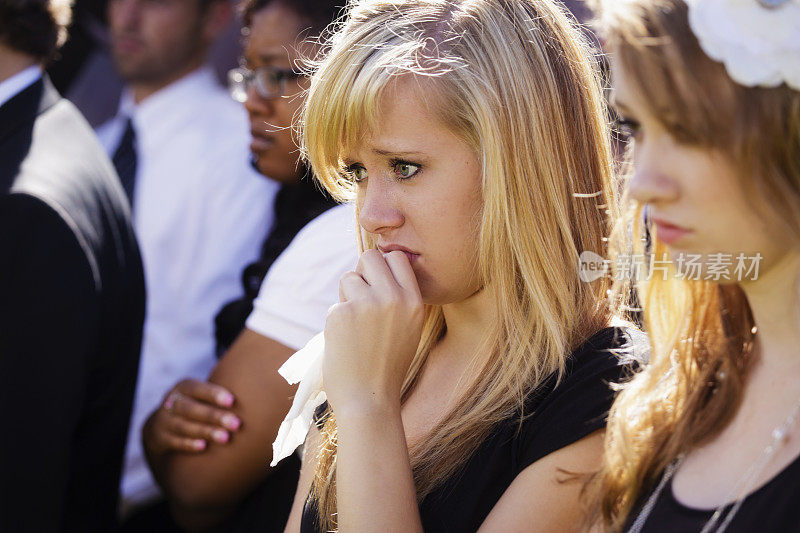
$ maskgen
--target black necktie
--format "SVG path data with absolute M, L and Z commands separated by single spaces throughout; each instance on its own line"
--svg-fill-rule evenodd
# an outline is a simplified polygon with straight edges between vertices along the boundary
M 136 167 L 137 163 L 135 147 L 136 135 L 133 128 L 132 119 L 128 118 L 124 132 L 119 145 L 114 153 L 112 161 L 116 169 L 123 187 L 131 205 L 133 207 Z

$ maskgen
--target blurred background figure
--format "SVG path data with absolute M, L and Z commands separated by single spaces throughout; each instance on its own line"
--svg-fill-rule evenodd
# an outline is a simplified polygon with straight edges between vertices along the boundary
M 245 49 L 240 67 L 228 72 L 230 95 L 245 106 L 250 122 L 252 164 L 261 174 L 281 183 L 275 202 L 275 221 L 262 247 L 260 257 L 245 269 L 242 276 L 243 296 L 225 306 L 216 317 L 216 331 L 219 354 L 224 353 L 243 329 L 268 269 L 300 230 L 310 221 L 334 205 L 335 201 L 318 187 L 308 169 L 298 160 L 299 152 L 293 136 L 292 123 L 302 103 L 303 77 L 297 62 L 316 53 L 316 47 L 303 39 L 321 33 L 339 11 L 342 0 L 309 0 L 298 2 L 267 0 L 246 0 L 241 6 Z M 331 228 L 334 247 L 341 228 L 333 224 Z M 297 265 L 298 270 L 292 276 L 302 276 L 303 265 Z
M 56 88 L 80 110 L 92 126 L 96 127 L 108 120 L 116 114 L 124 83 L 114 69 L 109 48 L 109 39 L 106 18 L 106 7 L 108 0 L 76 0 L 73 4 L 73 19 L 69 38 L 47 70 Z M 241 26 L 240 21 L 233 18 L 211 46 L 208 62 L 219 79 L 224 82 L 228 70 L 236 66 L 236 61 L 241 51 L 239 41 Z M 584 0 L 565 0 L 564 4 L 582 24 L 587 23 L 591 14 Z M 300 10 L 306 2 L 295 2 Z
M 97 130 L 113 161 L 132 205 L 134 226 L 141 245 L 148 293 L 141 365 L 122 479 L 123 514 L 158 497 L 159 491 L 147 467 L 139 438 L 144 421 L 178 378 L 205 378 L 216 362 L 213 319 L 222 305 L 238 294 L 239 272 L 256 257 L 263 238 L 272 221 L 272 203 L 277 185 L 255 172 L 248 163 L 248 127 L 245 113 L 228 95 L 205 64 L 211 44 L 229 24 L 231 7 L 227 0 L 110 0 L 108 12 L 112 54 L 116 68 L 127 85 L 116 117 Z
M 81 111 L 92 127 L 96 127 L 113 117 L 116 113 L 124 83 L 114 70 L 108 47 L 108 33 L 105 18 L 107 0 L 74 0 L 73 5 L 72 23 L 69 29 L 69 38 L 47 70 L 55 87 Z
M 590 20 L 592 16 L 592 11 L 586 4 L 585 0 L 563 0 L 563 3 L 581 24 L 587 24 Z M 584 28 L 587 33 L 592 33 L 587 27 Z
M 243 271 L 244 296 L 226 307 L 216 319 L 220 351 L 236 339 L 209 377 L 210 382 L 187 380 L 179 382 L 149 419 L 142 433 L 150 464 L 169 501 L 169 506 L 181 525 L 190 530 L 203 530 L 215 526 L 221 531 L 282 531 L 297 482 L 299 460 L 295 457 L 270 470 L 271 444 L 289 405 L 293 390 L 276 372 L 286 359 L 323 328 L 328 308 L 338 300 L 338 283 L 342 273 L 355 267 L 357 253 L 354 208 L 350 205 L 337 206 L 317 188 L 308 170 L 298 162 L 299 154 L 291 132 L 292 119 L 300 109 L 307 80 L 294 66 L 301 56 L 314 56 L 319 48 L 303 39 L 313 39 L 339 14 L 342 0 L 313 0 L 302 2 L 279 0 L 248 0 L 242 6 L 245 25 L 245 49 L 242 67 L 230 73 L 232 96 L 244 102 L 250 117 L 253 161 L 258 170 L 282 182 L 275 206 L 276 221 L 262 249 L 262 257 Z M 142 531 L 168 522 L 166 502 L 136 527 Z
M 85 120 L 71 104 L 60 97 L 41 68 L 64 39 L 70 4 L 65 1 L 29 0 L 0 0 L 0 296 L 0 396 L 6 428 L 0 449 L 0 532 L 107 532 L 115 530 L 120 471 L 137 374 L 145 300 L 142 267 L 125 197 L 112 165 Z
M 48 67 L 47 71 L 55 87 L 81 111 L 92 126 L 96 127 L 110 119 L 116 114 L 124 83 L 115 70 L 109 48 L 109 39 L 106 15 L 108 0 L 76 0 L 73 4 L 73 13 L 68 40 Z M 227 71 L 235 66 L 240 50 L 239 39 L 241 24 L 232 17 L 226 27 L 211 46 L 208 56 L 208 62 L 220 81 L 224 81 Z

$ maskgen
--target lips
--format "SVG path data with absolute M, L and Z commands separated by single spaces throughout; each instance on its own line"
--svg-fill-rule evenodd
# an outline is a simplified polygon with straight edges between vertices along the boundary
M 264 134 L 262 130 L 251 129 L 251 141 L 250 148 L 252 152 L 258 152 L 267 150 L 274 146 L 275 142 L 272 137 Z
M 661 241 L 668 245 L 670 245 L 676 242 L 682 238 L 692 233 L 692 231 L 682 227 L 654 217 L 652 219 L 657 229 L 657 238 Z
M 418 259 L 420 255 L 401 245 L 392 244 L 390 245 L 378 245 L 377 247 L 381 252 L 385 254 L 394 251 L 400 251 L 404 253 L 408 259 L 410 264 L 414 264 Z
M 116 53 L 121 54 L 133 54 L 140 50 L 144 46 L 141 40 L 132 36 L 121 35 L 114 38 L 113 41 L 113 47 Z

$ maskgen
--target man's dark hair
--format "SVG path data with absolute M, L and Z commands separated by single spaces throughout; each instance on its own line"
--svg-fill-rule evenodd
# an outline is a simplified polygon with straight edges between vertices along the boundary
M 322 33 L 328 25 L 336 19 L 342 10 L 346 0 L 243 0 L 239 7 L 243 22 L 245 27 L 250 27 L 254 14 L 273 3 L 278 3 L 294 12 L 301 18 L 308 22 L 309 26 L 306 30 L 308 36 L 316 36 Z
M 64 42 L 67 36 L 67 29 L 71 16 L 71 5 L 70 0 L 0 0 L 0 42 L 17 51 L 33 56 L 40 61 L 45 62 L 51 59 L 57 50 Z

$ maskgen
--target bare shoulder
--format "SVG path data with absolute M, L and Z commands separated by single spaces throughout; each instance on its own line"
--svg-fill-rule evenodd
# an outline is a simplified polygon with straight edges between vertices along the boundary
M 581 531 L 583 523 L 583 514 L 575 511 L 581 509 L 580 495 L 583 484 L 584 475 L 596 471 L 601 461 L 604 431 L 599 430 L 540 459 L 527 467 L 517 476 L 487 517 L 479 530 L 483 533 L 492 532 L 531 531 L 531 524 L 536 524 L 535 532 L 560 532 Z

